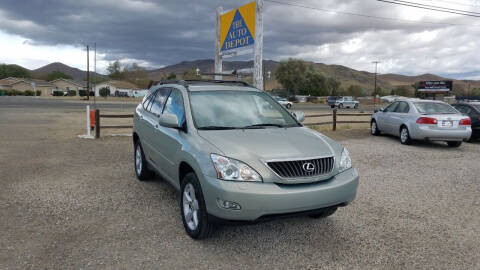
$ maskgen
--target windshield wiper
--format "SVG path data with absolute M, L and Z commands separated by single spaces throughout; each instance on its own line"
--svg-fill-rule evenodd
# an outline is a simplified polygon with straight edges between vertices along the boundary
M 238 127 L 221 126 L 207 126 L 198 128 L 200 130 L 224 130 L 239 129 Z
M 277 127 L 281 128 L 286 126 L 278 124 L 265 123 L 263 124 L 257 124 L 245 126 L 241 129 L 244 129 L 259 128 L 271 126 L 276 127 Z

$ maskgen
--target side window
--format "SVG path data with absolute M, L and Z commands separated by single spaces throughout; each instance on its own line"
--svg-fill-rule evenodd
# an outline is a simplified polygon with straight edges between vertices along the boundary
M 151 108 L 148 110 L 154 114 L 159 116 L 162 112 L 164 104 L 165 104 L 165 100 L 170 92 L 170 89 L 166 88 L 161 88 L 157 90 L 156 95 L 153 100 L 151 107 Z
M 407 113 L 409 111 L 409 107 L 408 103 L 404 102 L 399 102 L 399 103 L 395 109 L 395 112 L 400 113 Z
M 180 125 L 184 122 L 185 118 L 184 104 L 183 99 L 181 92 L 177 89 L 173 89 L 165 104 L 165 109 L 164 107 L 163 113 L 175 114 L 177 117 L 179 125 Z
M 384 109 L 385 112 L 391 112 L 395 111 L 395 109 L 397 106 L 399 102 L 395 102 L 391 104 Z
M 149 106 L 152 99 L 155 95 L 155 92 L 151 92 L 153 93 L 148 93 L 145 97 L 143 101 L 143 107 L 146 111 Z

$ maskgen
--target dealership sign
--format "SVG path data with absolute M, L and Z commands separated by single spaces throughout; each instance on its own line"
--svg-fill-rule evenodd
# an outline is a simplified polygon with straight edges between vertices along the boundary
M 243 53 L 249 53 L 253 52 L 253 47 L 255 40 L 255 26 L 256 2 L 252 2 L 250 3 L 225 13 L 220 16 L 220 41 L 221 45 L 220 54 L 225 55 L 236 53 L 240 51 L 246 51 Z
M 452 90 L 452 81 L 420 81 L 418 87 L 418 91 L 423 92 L 447 92 Z

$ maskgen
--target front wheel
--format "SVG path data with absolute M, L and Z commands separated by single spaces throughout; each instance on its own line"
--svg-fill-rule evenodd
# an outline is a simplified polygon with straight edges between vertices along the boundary
M 138 180 L 143 181 L 151 179 L 153 175 L 153 172 L 149 170 L 141 144 L 138 140 L 137 140 L 134 145 L 134 160 L 135 170 L 136 176 Z
M 183 178 L 181 186 L 181 193 L 180 206 L 184 227 L 188 235 L 194 239 L 203 239 L 208 237 L 213 230 L 213 226 L 211 222 L 209 222 L 206 207 L 202 190 L 198 179 L 194 173 L 189 173 Z
M 408 128 L 406 126 L 402 126 L 400 133 L 400 139 L 401 143 L 406 145 L 410 145 L 412 141 L 409 134 Z
M 448 146 L 451 147 L 455 148 L 461 146 L 462 142 L 460 141 L 447 141 Z
M 375 120 L 374 120 L 372 121 L 371 122 L 371 135 L 377 136 L 380 135 L 380 129 L 379 131 L 378 126 Z
M 292 107 L 292 104 L 288 103 L 287 105 L 286 103 L 286 108 L 289 109 Z
M 358 109 L 358 104 L 355 104 L 354 107 L 354 109 Z
M 338 107 L 340 109 L 342 109 L 343 108 L 343 104 L 339 104 Z

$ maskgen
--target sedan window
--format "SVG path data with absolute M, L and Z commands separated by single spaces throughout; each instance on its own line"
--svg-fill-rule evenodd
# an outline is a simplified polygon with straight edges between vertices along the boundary
M 395 111 L 396 108 L 398 104 L 398 102 L 395 102 L 391 104 L 384 109 L 384 112 L 391 112 Z
M 451 106 L 445 103 L 435 102 L 415 102 L 414 104 L 419 113 L 424 114 L 458 114 L 457 110 Z
M 404 102 L 399 102 L 398 106 L 395 108 L 395 112 L 400 113 L 408 113 L 409 109 L 409 107 L 408 103 Z

